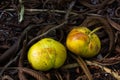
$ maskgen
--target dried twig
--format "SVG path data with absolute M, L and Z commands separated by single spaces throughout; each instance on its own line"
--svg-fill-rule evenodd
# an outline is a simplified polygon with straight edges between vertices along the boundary
M 93 80 L 92 76 L 86 64 L 83 59 L 79 56 L 77 57 L 71 54 L 71 55 L 78 63 L 81 67 L 88 78 L 89 80 Z
M 37 80 L 48 80 L 43 74 L 34 70 L 27 68 L 22 67 L 18 68 L 19 70 L 23 71 L 23 72 L 28 74 L 35 78 Z
M 15 80 L 13 78 L 8 75 L 6 75 L 2 77 L 2 80 Z
M 55 71 L 55 75 L 57 78 L 57 80 L 63 80 L 63 79 L 59 72 Z
M 110 74 L 115 78 L 118 80 L 120 80 L 120 75 L 118 74 L 119 73 L 112 70 L 111 69 L 104 66 L 102 66 L 94 62 L 93 62 L 86 60 L 86 62 L 88 65 L 92 65 L 97 66 L 105 71 Z
M 57 10 L 44 9 L 26 9 L 24 10 L 30 13 L 33 12 L 41 12 L 39 13 L 44 12 L 50 12 L 48 11 L 58 13 L 66 14 L 66 11 L 62 10 L 59 10 L 55 9 Z M 15 9 L 5 9 L 5 11 L 15 11 Z M 74 12 L 70 12 L 69 14 L 75 15 L 79 15 L 78 14 Z
M 114 71 L 109 68 L 106 67 L 96 62 L 92 61 L 85 60 L 85 62 L 88 63 L 86 64 L 91 66 L 92 65 L 96 66 L 100 68 L 106 72 L 110 74 L 115 78 L 118 80 L 120 80 L 120 76 L 117 71 Z M 70 69 L 81 66 L 77 63 L 72 63 L 74 64 L 68 64 L 63 66 L 62 69 Z
M 23 47 L 21 53 L 19 60 L 18 68 L 19 67 L 23 67 L 23 61 L 25 56 L 24 56 L 26 52 L 26 39 L 23 43 Z M 22 80 L 27 80 L 27 79 L 24 75 L 23 71 L 19 70 L 18 73 L 19 79 Z

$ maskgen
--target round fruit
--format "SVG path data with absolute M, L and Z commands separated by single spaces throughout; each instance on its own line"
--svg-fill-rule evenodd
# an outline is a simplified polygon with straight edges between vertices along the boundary
M 88 58 L 95 57 L 93 56 L 97 55 L 101 48 L 101 43 L 99 37 L 94 33 L 93 32 L 95 31 L 92 31 L 85 27 L 75 27 L 77 28 L 73 28 L 70 32 L 67 37 L 66 44 L 67 48 L 72 52 L 76 54 L 82 56 L 80 57 Z
M 30 48 L 28 52 L 28 60 L 32 67 L 37 70 L 46 71 L 51 69 L 52 68 L 58 68 L 63 65 L 65 61 L 67 56 L 65 47 L 59 42 L 53 39 L 49 38 L 46 38 L 42 39 L 36 43 L 32 46 Z

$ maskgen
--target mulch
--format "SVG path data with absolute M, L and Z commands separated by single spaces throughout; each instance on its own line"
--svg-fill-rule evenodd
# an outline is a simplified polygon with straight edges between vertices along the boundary
M 120 80 L 120 0 L 0 0 L 0 80 Z M 98 55 L 92 58 L 88 59 L 82 58 L 73 54 L 68 49 L 67 51 L 68 55 L 66 60 L 63 66 L 58 69 L 52 69 L 48 71 L 38 71 L 33 69 L 28 62 L 26 56 L 27 56 L 27 52 L 30 46 L 41 39 L 47 37 L 53 38 L 58 41 L 65 45 L 66 37 L 70 30 L 76 26 L 83 26 L 88 28 L 92 30 L 98 27 L 102 27 L 102 29 L 101 29 L 96 32 L 95 32 L 99 37 L 101 41 L 101 49 Z

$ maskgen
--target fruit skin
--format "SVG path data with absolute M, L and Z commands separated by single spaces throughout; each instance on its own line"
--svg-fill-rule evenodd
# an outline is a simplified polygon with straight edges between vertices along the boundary
M 67 48 L 72 52 L 76 54 L 81 56 L 82 57 L 87 58 L 91 58 L 97 55 L 99 52 L 101 48 L 101 43 L 99 37 L 94 33 L 90 34 L 91 30 L 87 29 L 89 28 L 83 27 L 76 27 L 72 29 L 69 33 L 67 37 L 66 44 Z
M 63 65 L 65 61 L 67 56 L 66 49 L 60 42 L 54 40 L 54 39 L 49 38 L 45 38 L 43 39 L 42 39 L 36 43 L 32 46 L 31 47 L 28 52 L 28 60 L 32 67 L 37 70 L 46 71 L 51 69 L 52 68 L 58 68 Z

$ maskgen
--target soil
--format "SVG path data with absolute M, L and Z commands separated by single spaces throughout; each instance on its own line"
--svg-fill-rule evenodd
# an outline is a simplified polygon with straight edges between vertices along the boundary
M 0 0 L 0 80 L 120 80 L 120 0 Z M 43 38 L 48 37 L 52 38 L 60 42 L 66 47 L 65 43 L 67 35 L 72 28 L 76 27 L 77 26 L 81 27 L 82 26 L 87 27 L 91 30 L 95 29 L 95 28 L 99 27 L 103 28 L 95 32 L 99 37 L 101 41 L 101 49 L 98 55 L 94 57 L 89 59 L 83 58 L 80 57 L 75 55 L 67 49 L 68 56 L 63 66 L 58 69 L 52 69 L 48 71 L 38 71 L 33 69 L 27 59 L 27 52 L 30 46 L 31 46 L 36 42 Z

